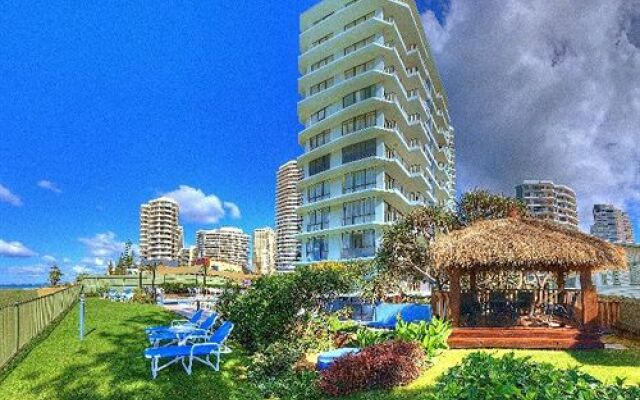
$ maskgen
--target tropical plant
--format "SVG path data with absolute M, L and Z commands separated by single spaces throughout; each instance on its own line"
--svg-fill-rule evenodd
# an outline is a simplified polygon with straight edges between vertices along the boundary
M 395 333 L 395 339 L 402 341 L 413 342 L 419 343 L 423 348 L 429 358 L 435 357 L 443 350 L 448 349 L 447 341 L 452 331 L 451 323 L 443 319 L 433 318 L 428 324 L 426 321 L 414 322 L 406 322 L 399 320 L 396 326 Z
M 55 287 L 59 285 L 61 281 L 64 274 L 62 272 L 59 267 L 55 264 L 51 266 L 49 273 L 49 284 L 53 287 Z
M 385 293 L 394 292 L 402 293 L 401 282 L 414 281 L 428 281 L 434 283 L 440 291 L 448 281 L 446 273 L 433 265 L 429 249 L 431 244 L 440 235 L 446 234 L 472 224 L 480 220 L 494 219 L 526 215 L 526 208 L 521 202 L 515 199 L 483 191 L 473 191 L 463 195 L 454 212 L 439 206 L 427 206 L 416 208 L 384 233 L 374 264 L 373 277 L 365 287 L 365 295 L 370 299 L 380 299 Z
M 386 389 L 401 385 L 408 384 L 419 376 L 423 365 L 424 353 L 419 345 L 413 342 L 387 342 L 363 349 L 361 352 L 338 359 L 328 370 L 322 372 L 317 386 L 325 393 L 332 396 L 342 396 L 365 390 L 378 389 Z
M 543 400 L 579 399 L 586 400 L 634 400 L 640 398 L 640 386 L 632 387 L 625 387 L 622 380 L 618 380 L 615 385 L 606 385 L 592 376 L 582 372 L 577 369 L 561 370 L 554 367 L 550 364 L 533 362 L 528 358 L 519 358 L 511 353 L 498 358 L 483 352 L 469 354 L 459 365 L 447 371 L 439 380 L 431 394 L 426 395 L 425 400 L 465 400 L 488 399 Z
M 359 277 L 358 265 L 327 263 L 302 267 L 289 274 L 263 276 L 258 279 L 245 292 L 229 290 L 221 300 L 219 308 L 223 316 L 236 324 L 234 334 L 239 342 L 251 353 L 264 348 L 275 342 L 286 340 L 309 331 L 309 324 L 313 324 L 313 317 L 322 313 L 325 303 L 341 293 L 351 292 Z
M 391 340 L 393 337 L 393 331 L 379 330 L 372 329 L 365 327 L 360 327 L 355 333 L 351 339 L 350 346 L 361 348 L 364 348 L 376 345 Z

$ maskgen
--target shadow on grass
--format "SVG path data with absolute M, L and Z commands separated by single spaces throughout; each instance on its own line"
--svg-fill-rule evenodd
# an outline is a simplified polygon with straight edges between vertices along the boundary
M 86 316 L 93 332 L 79 344 L 76 337 L 70 337 L 77 318 L 67 318 L 64 328 L 42 346 L 40 357 L 43 353 L 50 358 L 48 367 L 38 368 L 36 360 L 25 360 L 30 363 L 16 371 L 13 384 L 18 384 L 17 398 L 26 399 L 104 400 L 117 399 L 165 400 L 170 399 L 248 399 L 255 398 L 240 378 L 243 373 L 244 360 L 241 354 L 232 354 L 223 359 L 223 367 L 219 373 L 200 365 L 195 367 L 193 375 L 189 377 L 178 363 L 162 371 L 156 380 L 150 380 L 150 364 L 143 356 L 143 351 L 148 345 L 144 331 L 145 327 L 169 323 L 175 316 L 154 306 L 144 306 L 105 302 L 101 304 L 93 300 L 94 314 Z
M 640 352 L 636 350 L 586 350 L 578 351 L 576 350 L 567 352 L 575 361 L 583 365 L 588 366 L 619 367 L 631 367 L 640 368 Z

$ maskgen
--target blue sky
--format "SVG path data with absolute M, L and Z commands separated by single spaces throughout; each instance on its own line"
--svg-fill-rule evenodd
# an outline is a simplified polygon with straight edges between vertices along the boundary
M 185 225 L 187 243 L 193 243 L 195 229 L 235 224 L 249 232 L 257 227 L 273 225 L 275 171 L 278 166 L 301 153 L 296 136 L 300 128 L 296 114 L 297 91 L 298 15 L 317 1 L 271 1 L 268 7 L 257 7 L 254 1 L 219 1 L 184 3 L 155 1 L 62 3 L 35 1 L 25 8 L 23 2 L 4 2 L 0 7 L 0 229 L 0 283 L 42 281 L 48 265 L 55 259 L 70 277 L 75 269 L 94 268 L 118 251 L 119 242 L 138 239 L 138 205 L 163 193 L 176 191 L 205 207 L 205 211 L 194 209 Z M 442 21 L 442 2 L 419 1 L 420 10 L 433 9 Z

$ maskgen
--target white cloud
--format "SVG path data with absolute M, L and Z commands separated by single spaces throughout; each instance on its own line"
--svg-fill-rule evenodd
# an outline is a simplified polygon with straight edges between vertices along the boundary
M 54 182 L 47 180 L 40 180 L 37 184 L 37 186 L 43 189 L 51 191 L 55 193 L 60 194 L 62 193 L 62 191 Z
M 640 200 L 640 38 L 640 0 L 610 0 L 605 6 L 598 0 L 575 2 L 532 2 L 524 0 L 453 0 L 444 26 L 440 26 L 432 13 L 423 14 L 423 19 L 449 99 L 449 108 L 456 131 L 459 189 L 465 191 L 478 186 L 513 194 L 513 187 L 525 179 L 549 179 L 572 186 L 577 191 L 581 224 L 585 229 L 591 221 L 590 211 L 594 202 L 611 202 L 620 205 L 629 205 Z
M 224 206 L 225 208 L 229 213 L 231 217 L 237 219 L 241 218 L 241 213 L 239 208 L 235 203 L 229 202 L 224 202 Z
M 180 206 L 180 214 L 185 221 L 206 224 L 211 224 L 219 222 L 228 212 L 231 217 L 239 219 L 241 215 L 239 207 L 235 204 L 230 202 L 223 202 L 214 194 L 207 195 L 201 190 L 185 185 L 180 185 L 178 189 L 163 195 L 177 201 Z
M 25 278 L 40 278 L 45 276 L 48 271 L 47 266 L 36 264 L 37 265 L 17 266 L 9 267 L 6 269 L 9 275 L 18 276 Z
M 49 264 L 53 264 L 57 262 L 57 259 L 53 256 L 49 255 L 45 255 L 42 257 L 43 261 L 47 262 Z
M 11 192 L 8 188 L 0 184 L 0 202 L 3 202 L 11 205 L 17 207 L 19 207 L 23 205 L 23 203 L 20 197 Z
M 0 256 L 8 257 L 13 258 L 22 258 L 33 257 L 38 254 L 28 248 L 20 242 L 16 241 L 8 242 L 0 239 Z
M 99 233 L 91 237 L 77 239 L 86 246 L 91 256 L 103 258 L 108 257 L 116 257 L 124 251 L 125 243 L 118 241 L 115 233 L 109 231 L 104 233 Z

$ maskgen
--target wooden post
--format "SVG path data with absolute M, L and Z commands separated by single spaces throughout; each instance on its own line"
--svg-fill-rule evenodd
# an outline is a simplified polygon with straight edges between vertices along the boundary
M 585 330 L 594 330 L 597 328 L 598 308 L 598 300 L 597 293 L 592 281 L 592 273 L 591 268 L 580 270 L 580 278 L 582 297 L 582 320 Z
M 450 284 L 450 302 L 449 300 L 451 320 L 454 328 L 460 326 L 460 319 L 461 297 L 460 272 L 456 270 L 452 270 L 449 274 Z
M 557 271 L 556 274 L 556 278 L 558 289 L 558 297 L 557 302 L 561 304 L 565 304 L 566 303 L 565 294 L 565 273 L 562 271 Z

